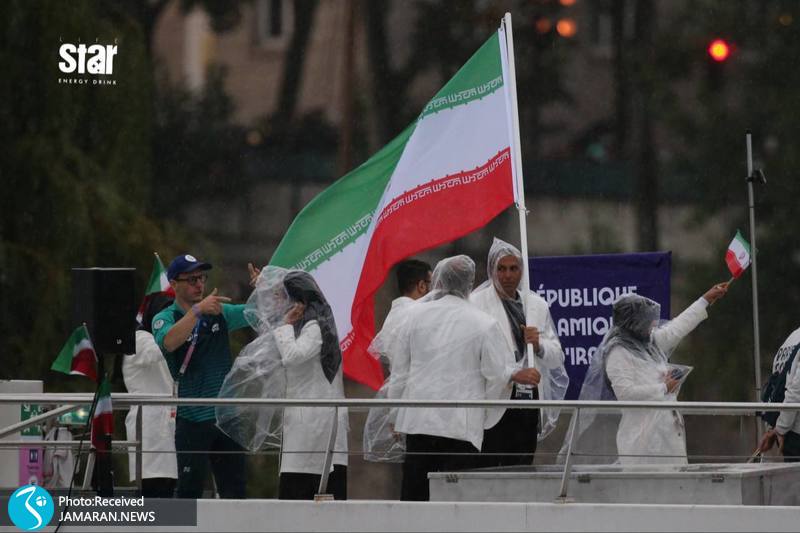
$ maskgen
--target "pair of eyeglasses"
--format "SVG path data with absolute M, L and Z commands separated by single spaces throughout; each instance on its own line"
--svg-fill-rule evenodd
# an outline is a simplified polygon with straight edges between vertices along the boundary
M 192 286 L 193 286 L 199 283 L 205 283 L 208 278 L 208 274 L 201 274 L 182 278 L 177 278 L 176 281 L 181 282 L 185 282 Z

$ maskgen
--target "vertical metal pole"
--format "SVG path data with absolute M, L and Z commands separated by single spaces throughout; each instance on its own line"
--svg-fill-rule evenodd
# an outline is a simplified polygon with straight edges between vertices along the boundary
M 95 465 L 95 454 L 96 450 L 90 449 L 87 456 L 87 460 L 84 478 L 82 486 L 82 490 L 87 491 L 90 487 L 91 481 Z M 80 457 L 77 459 L 80 460 Z
M 566 500 L 568 492 L 569 477 L 570 477 L 573 459 L 573 450 L 577 436 L 580 412 L 580 408 L 576 408 L 572 417 L 569 432 L 569 441 L 562 479 L 559 499 L 563 501 Z
M 760 336 L 758 302 L 757 259 L 757 250 L 753 183 L 754 179 L 751 132 L 747 130 L 746 135 L 747 169 L 748 203 L 749 210 L 751 257 L 751 270 L 753 317 L 754 347 L 753 355 L 754 359 L 754 369 L 756 402 L 760 401 L 760 391 L 762 380 L 760 366 L 761 359 L 760 354 Z M 756 416 L 756 443 L 760 442 L 762 435 L 762 427 Z
M 143 406 L 139 404 L 136 417 L 136 436 L 137 440 L 135 458 L 136 464 L 135 473 L 137 481 L 138 491 L 139 496 L 141 496 L 143 492 L 143 467 L 142 463 L 143 457 Z
M 333 422 L 329 438 L 328 448 L 326 452 L 323 468 L 321 475 L 320 483 L 317 496 L 320 497 L 326 494 L 332 459 L 337 434 L 338 418 L 338 406 L 334 408 L 334 413 Z
M 512 133 L 511 138 L 513 163 L 517 194 L 516 203 L 519 217 L 520 237 L 520 249 L 523 261 L 522 290 L 524 296 L 522 300 L 527 323 L 527 297 L 530 287 L 528 260 L 527 225 L 527 211 L 525 203 L 524 183 L 521 156 L 521 142 L 520 137 L 516 85 L 515 62 L 511 13 L 505 13 L 503 20 L 506 40 L 505 44 L 507 52 L 508 64 L 508 79 L 504 80 L 508 85 Z M 527 359 L 529 367 L 535 368 L 535 362 L 532 344 L 527 344 Z

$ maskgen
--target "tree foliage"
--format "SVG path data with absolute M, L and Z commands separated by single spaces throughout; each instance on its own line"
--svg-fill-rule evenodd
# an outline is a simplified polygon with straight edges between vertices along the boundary
M 148 270 L 152 250 L 165 247 L 161 225 L 148 216 L 147 200 L 151 184 L 151 69 L 137 25 L 112 24 L 99 14 L 93 2 L 8 1 L 0 5 L 1 36 L 0 61 L 9 82 L 0 86 L 0 140 L 3 146 L 0 176 L 6 188 L 1 203 L 2 237 L 0 244 L 0 288 L 4 292 L 0 330 L 0 351 L 4 356 L 2 378 L 42 378 L 69 330 L 70 267 L 93 266 L 135 266 Z M 117 86 L 63 85 L 58 79 L 69 77 L 58 70 L 60 42 L 95 42 L 115 43 L 125 52 L 116 56 L 114 72 Z

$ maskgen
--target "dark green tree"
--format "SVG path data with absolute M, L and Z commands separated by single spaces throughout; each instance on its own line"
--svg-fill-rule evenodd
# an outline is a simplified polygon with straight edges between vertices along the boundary
M 0 6 L 1 34 L 0 62 L 10 82 L 0 87 L 0 141 L 3 145 L 0 177 L 7 190 L 1 199 L 0 286 L 4 293 L 0 331 L 0 350 L 4 355 L 3 378 L 42 378 L 69 331 L 69 268 L 75 266 L 136 266 L 149 271 L 152 250 L 167 248 L 160 224 L 146 215 L 151 173 L 150 139 L 152 86 L 149 65 L 137 25 L 112 24 L 92 2 L 9 1 Z M 58 54 L 60 43 L 96 40 L 117 43 L 123 52 L 115 57 L 114 86 L 62 85 Z

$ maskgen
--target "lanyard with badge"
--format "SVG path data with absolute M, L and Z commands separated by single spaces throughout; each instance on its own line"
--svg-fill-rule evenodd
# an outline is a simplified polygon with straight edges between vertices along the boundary
M 194 352 L 199 336 L 199 331 L 202 321 L 202 316 L 197 316 L 197 321 L 192 331 L 191 338 L 191 342 L 178 373 L 178 375 L 173 384 L 173 398 L 178 398 L 179 382 L 184 375 Z M 171 418 L 176 418 L 177 406 L 173 405 L 170 414 Z

